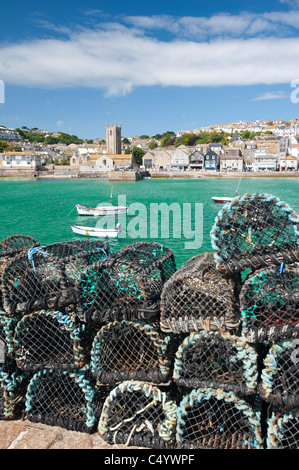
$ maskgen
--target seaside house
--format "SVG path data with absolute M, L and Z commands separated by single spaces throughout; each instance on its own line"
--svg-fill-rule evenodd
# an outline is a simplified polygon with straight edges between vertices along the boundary
M 232 149 L 228 148 L 230 149 L 225 149 L 224 154 L 220 159 L 220 170 L 223 171 L 233 171 L 242 172 L 244 169 L 244 160 L 242 154 L 242 152 L 238 149 Z
M 34 152 L 18 152 L 10 151 L 12 152 L 2 153 L 2 168 L 5 169 L 38 169 L 41 165 L 41 156 Z
M 170 162 L 170 169 L 174 171 L 178 170 L 180 171 L 184 171 L 188 169 L 190 162 L 190 156 L 188 152 L 188 151 L 181 149 L 177 149 L 172 155 L 171 153 Z
M 253 167 L 253 171 L 259 172 L 260 171 L 277 171 L 278 169 L 278 159 L 277 155 L 269 152 L 258 152 L 254 157 Z
M 290 155 L 288 155 L 280 158 L 279 167 L 280 171 L 297 171 L 299 168 L 299 162 L 297 158 Z
M 143 165 L 146 169 L 163 170 L 169 170 L 170 168 L 171 152 L 167 150 L 153 150 L 145 153 L 142 159 Z
M 213 170 L 215 171 L 220 169 L 220 156 L 215 152 L 211 150 L 209 150 L 204 156 L 204 169 L 207 170 Z
M 222 153 L 223 147 L 221 143 L 210 143 L 209 145 L 209 149 L 213 151 L 219 155 L 223 154 Z
M 191 154 L 190 159 L 189 169 L 192 170 L 202 170 L 204 167 L 204 153 L 200 151 L 196 150 L 195 152 Z

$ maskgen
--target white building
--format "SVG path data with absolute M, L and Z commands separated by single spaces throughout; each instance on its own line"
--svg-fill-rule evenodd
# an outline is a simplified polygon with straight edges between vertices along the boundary
M 289 155 L 280 158 L 279 167 L 280 171 L 297 171 L 299 167 L 299 163 L 298 159 Z
M 276 171 L 278 168 L 278 160 L 277 155 L 269 153 L 258 153 L 254 156 L 253 167 L 253 171 Z
M 185 151 L 180 149 L 171 155 L 170 160 L 170 166 L 171 170 L 187 170 L 190 162 L 190 154 Z
M 41 159 L 39 155 L 33 152 L 8 152 L 2 154 L 2 165 L 3 169 L 11 168 L 14 169 L 36 169 L 41 166 Z

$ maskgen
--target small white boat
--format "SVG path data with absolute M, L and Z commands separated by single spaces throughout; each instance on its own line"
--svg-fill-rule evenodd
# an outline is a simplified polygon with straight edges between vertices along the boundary
M 77 204 L 76 207 L 78 214 L 82 216 L 94 216 L 111 215 L 124 214 L 128 212 L 128 206 L 100 206 L 94 207 L 84 206 Z
M 103 228 L 91 227 L 79 225 L 71 225 L 71 228 L 73 232 L 77 234 L 82 235 L 93 237 L 104 238 L 117 238 L 122 230 L 123 230 L 120 223 L 118 223 L 115 229 L 107 229 Z
M 222 196 L 224 197 L 212 197 L 212 200 L 217 203 L 225 203 L 230 202 L 235 198 L 233 197 L 228 197 Z

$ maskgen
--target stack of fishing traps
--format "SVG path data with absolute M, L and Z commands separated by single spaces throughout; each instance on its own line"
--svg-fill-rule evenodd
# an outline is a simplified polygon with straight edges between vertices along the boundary
M 299 400 L 298 389 L 299 302 L 299 219 L 295 212 L 285 203 L 272 195 L 266 194 L 246 194 L 235 199 L 220 211 L 211 232 L 211 236 L 216 266 L 219 272 L 232 276 L 241 273 L 243 279 L 239 295 L 239 302 L 241 319 L 240 336 L 258 352 L 260 369 L 257 393 L 266 421 L 264 428 L 264 445 L 268 448 L 299 448 L 299 429 L 298 412 Z
M 87 324 L 91 322 L 100 328 L 94 337 L 91 349 L 90 371 L 99 389 L 106 387 L 110 391 L 103 406 L 98 429 L 101 436 L 111 444 L 122 444 L 146 447 L 166 448 L 173 447 L 175 440 L 176 404 L 167 392 L 171 384 L 173 359 L 178 344 L 177 335 L 162 332 L 159 322 L 160 299 L 163 286 L 176 270 L 175 260 L 171 250 L 157 243 L 139 242 L 124 248 L 100 262 L 96 263 L 81 276 L 78 282 L 78 291 L 82 294 L 78 307 L 78 314 Z
M 192 257 L 177 270 L 173 252 L 162 244 L 146 242 L 134 243 L 113 253 L 106 242 L 85 239 L 43 246 L 31 237 L 16 236 L 0 242 L 1 311 L 0 318 L 0 419 L 17 419 L 22 413 L 30 420 L 88 433 L 97 432 L 110 444 L 165 449 L 250 449 L 299 447 L 299 321 L 299 219 L 289 206 L 274 196 L 261 193 L 238 196 L 219 211 L 210 233 L 212 250 Z
M 89 341 L 84 332 L 84 326 L 77 320 L 74 308 L 76 297 L 74 285 L 81 272 L 98 259 L 109 256 L 109 245 L 100 241 L 77 240 L 70 242 L 62 242 L 41 247 L 39 243 L 31 244 L 11 255 L 2 272 L 1 281 L 1 289 L 3 296 L 3 310 L 0 315 L 0 391 L 0 418 L 11 419 L 25 413 L 29 420 L 86 432 L 91 432 L 95 430 L 103 400 L 95 399 L 95 389 L 89 375 L 89 366 L 88 361 L 90 348 Z

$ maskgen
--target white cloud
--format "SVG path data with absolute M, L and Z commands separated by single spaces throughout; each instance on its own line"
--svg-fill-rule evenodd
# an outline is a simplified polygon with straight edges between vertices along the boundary
M 127 16 L 123 18 L 126 23 L 147 30 L 162 30 L 170 32 L 182 38 L 198 40 L 203 40 L 208 38 L 223 37 L 231 38 L 244 37 L 251 37 L 262 34 L 263 35 L 274 33 L 275 35 L 284 34 L 291 28 L 299 29 L 299 12 L 295 10 L 285 12 L 281 11 L 273 12 L 267 12 L 258 14 L 246 12 L 242 12 L 238 15 L 234 15 L 226 13 L 219 13 L 209 17 L 177 17 L 169 15 L 156 15 L 148 17 L 142 16 Z
M 259 95 L 251 100 L 252 101 L 261 101 L 265 100 L 282 99 L 290 98 L 290 95 L 289 95 L 282 91 L 274 91 L 272 92 L 267 92 L 259 94 Z
M 144 35 L 139 28 L 128 28 L 115 23 L 103 25 L 100 30 L 84 29 L 70 33 L 66 39 L 56 39 L 38 40 L 3 46 L 0 51 L 0 76 L 5 82 L 23 86 L 56 88 L 67 87 L 92 87 L 104 90 L 106 96 L 125 95 L 137 86 L 178 86 L 182 87 L 267 84 L 271 85 L 291 82 L 293 78 L 299 76 L 299 38 L 283 38 L 273 37 L 238 39 L 215 39 L 203 42 L 185 39 L 169 41 L 163 41 Z M 185 19 L 186 27 L 192 25 L 192 19 Z M 222 24 L 219 18 L 218 31 Z M 243 27 L 239 22 L 239 31 Z
M 62 120 L 58 120 L 56 124 L 58 128 L 59 126 L 59 128 L 63 127 L 64 123 Z

